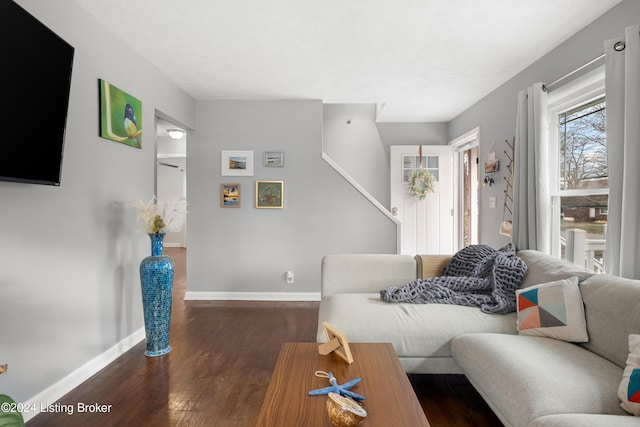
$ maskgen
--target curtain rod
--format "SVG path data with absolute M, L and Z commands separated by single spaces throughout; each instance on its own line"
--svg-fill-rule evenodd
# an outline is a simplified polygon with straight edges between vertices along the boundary
M 553 86 L 567 78 L 577 73 L 596 62 L 604 58 L 605 54 L 604 53 L 577 68 L 558 78 L 550 83 L 543 86 L 543 91 L 547 91 Z

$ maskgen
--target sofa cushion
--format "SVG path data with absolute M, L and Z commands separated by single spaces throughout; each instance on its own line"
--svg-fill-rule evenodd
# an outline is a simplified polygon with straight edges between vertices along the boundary
M 626 366 L 624 370 L 623 378 L 618 389 L 618 396 L 621 401 L 621 407 L 626 411 L 636 416 L 640 416 L 640 335 L 629 334 L 629 353 Z
M 416 279 L 416 261 L 411 255 L 383 254 L 338 254 L 324 256 L 321 265 L 321 288 L 322 298 L 338 293 L 355 292 L 369 293 L 375 292 L 384 287 L 392 285 L 400 285 Z
M 517 320 L 518 330 L 521 335 L 527 335 L 547 337 L 572 342 L 587 342 L 588 338 L 583 302 L 578 284 L 577 275 L 570 278 L 533 286 L 516 291 L 517 303 Z
M 622 368 L 576 344 L 542 337 L 483 333 L 465 335 L 454 338 L 452 342 L 452 354 L 470 381 L 505 425 L 525 426 L 537 417 L 551 414 L 570 413 L 598 413 L 618 415 L 626 414 L 620 407 L 616 392 L 622 375 Z
M 391 342 L 400 357 L 451 357 L 450 342 L 453 337 L 461 334 L 477 332 L 492 332 L 508 334 L 517 334 L 515 326 L 516 320 L 515 313 L 505 314 L 487 314 L 475 307 L 441 304 L 391 304 L 381 301 L 378 294 L 336 294 L 323 299 L 319 312 L 319 322 L 328 321 L 346 335 L 349 342 Z M 317 338 L 319 342 L 327 341 L 323 332 L 319 330 Z
M 640 280 L 626 279 L 609 275 L 596 274 L 581 283 L 580 288 L 585 307 L 587 326 L 589 333 L 589 342 L 582 345 L 592 351 L 612 361 L 622 368 L 626 367 L 626 361 L 628 353 L 628 334 L 640 334 Z
M 640 419 L 627 415 L 588 414 L 554 414 L 540 417 L 531 422 L 527 427 L 606 427 L 610 426 L 621 427 L 640 427 Z
M 451 261 L 452 255 L 444 255 L 430 254 L 428 255 L 415 255 L 414 258 L 416 260 L 417 270 L 417 278 L 428 278 L 441 276 L 444 268 Z
M 581 282 L 594 274 L 583 268 L 568 262 L 542 253 L 534 250 L 522 250 L 517 253 L 518 257 L 524 260 L 528 268 L 527 272 L 520 286 L 523 288 L 576 276 L 579 278 L 579 282 Z

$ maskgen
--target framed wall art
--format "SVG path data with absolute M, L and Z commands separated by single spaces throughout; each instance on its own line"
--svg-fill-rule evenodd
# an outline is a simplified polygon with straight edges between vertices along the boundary
M 253 151 L 230 151 L 222 150 L 221 155 L 221 176 L 253 176 Z
M 126 92 L 112 85 L 104 80 L 99 79 L 100 108 L 100 123 L 99 136 L 103 138 L 122 143 L 137 148 L 142 149 L 142 144 L 141 136 L 142 130 L 142 102 Z
M 264 151 L 263 165 L 266 167 L 284 167 L 284 152 L 280 151 Z
M 260 181 L 260 180 L 256 182 L 256 193 L 255 208 L 284 208 L 284 181 Z
M 240 195 L 240 184 L 236 183 L 222 183 L 220 190 L 221 196 L 220 203 L 221 207 L 226 208 L 239 208 L 241 200 Z

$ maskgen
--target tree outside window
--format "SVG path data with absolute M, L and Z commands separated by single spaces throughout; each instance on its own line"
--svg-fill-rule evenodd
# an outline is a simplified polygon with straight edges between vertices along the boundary
M 605 123 L 605 106 L 604 99 L 602 98 L 596 101 L 563 114 L 559 116 L 560 131 L 561 169 L 561 190 L 575 189 L 608 188 L 608 178 L 606 144 Z
M 600 270 L 603 254 L 599 248 L 603 248 L 606 231 L 608 199 L 608 175 L 605 124 L 605 99 L 601 98 L 558 115 L 559 133 L 558 138 L 560 153 L 559 178 L 561 225 L 561 239 L 566 239 L 568 229 L 578 229 L 586 231 L 587 247 L 587 256 L 591 258 L 587 264 L 591 265 L 595 263 L 596 270 Z M 563 244 L 561 257 L 565 257 Z

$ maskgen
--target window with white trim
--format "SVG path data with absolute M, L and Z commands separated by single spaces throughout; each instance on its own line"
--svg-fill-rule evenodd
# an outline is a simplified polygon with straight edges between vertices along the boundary
M 598 70 L 557 92 L 559 94 L 549 93 L 550 131 L 551 175 L 552 234 L 552 253 L 596 272 L 604 272 L 604 248 L 606 232 L 608 197 L 609 193 L 605 125 L 606 104 L 604 94 L 604 71 Z
M 422 161 L 419 156 L 413 155 L 403 155 L 402 164 L 403 162 L 403 182 L 408 185 L 409 178 L 421 167 L 428 170 L 433 176 L 435 183 L 439 181 L 439 156 L 422 156 Z

